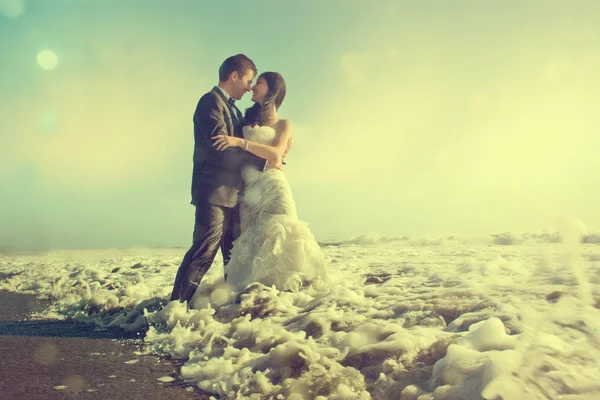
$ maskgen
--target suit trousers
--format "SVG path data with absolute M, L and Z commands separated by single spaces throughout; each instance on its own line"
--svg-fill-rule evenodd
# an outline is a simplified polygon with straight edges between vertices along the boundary
M 177 300 L 183 302 L 191 300 L 203 277 L 211 266 L 220 248 L 225 266 L 229 260 L 233 242 L 240 236 L 240 228 L 239 207 L 232 208 L 212 204 L 205 202 L 196 205 L 192 245 L 185 255 L 177 273 L 170 301 Z

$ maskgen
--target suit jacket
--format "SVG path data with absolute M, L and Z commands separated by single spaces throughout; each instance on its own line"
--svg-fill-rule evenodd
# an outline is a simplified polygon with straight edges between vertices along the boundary
M 239 192 L 243 187 L 241 172 L 242 166 L 250 166 L 264 172 L 267 161 L 239 148 L 228 148 L 223 151 L 218 151 L 213 145 L 214 141 L 213 137 L 220 134 L 242 137 L 241 114 L 235 107 L 231 107 L 217 87 L 215 87 L 199 99 L 193 118 L 194 128 L 194 143 L 193 166 L 191 196 L 193 205 L 205 202 L 226 207 L 233 207 L 237 205 Z

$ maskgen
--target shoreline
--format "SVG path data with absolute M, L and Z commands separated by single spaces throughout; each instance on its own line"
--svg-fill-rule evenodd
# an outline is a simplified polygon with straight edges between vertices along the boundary
M 35 296 L 4 291 L 0 292 L 0 350 L 4 355 L 0 364 L 0 392 L 3 398 L 54 399 L 81 397 L 88 399 L 124 398 L 146 400 L 151 399 L 164 400 L 210 399 L 210 395 L 178 378 L 182 361 L 170 360 L 150 355 L 136 355 L 143 344 L 142 340 L 118 331 L 97 331 L 93 326 L 69 321 L 28 319 L 32 312 L 42 310 L 48 301 Z

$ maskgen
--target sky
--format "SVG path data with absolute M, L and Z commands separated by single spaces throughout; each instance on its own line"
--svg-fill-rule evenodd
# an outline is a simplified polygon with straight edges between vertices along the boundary
M 592 228 L 600 225 L 600 137 L 597 133 L 600 117 L 600 3 L 594 0 L 568 2 L 553 0 L 489 1 L 485 0 L 367 1 L 361 0 L 251 1 L 65 0 L 0 0 L 0 249 L 111 248 L 138 246 L 189 246 L 195 213 L 190 198 L 193 140 L 192 116 L 198 99 L 218 82 L 218 66 L 229 56 L 242 52 L 254 60 L 260 72 L 279 71 L 287 82 L 287 96 L 278 113 L 293 123 L 294 144 L 285 168 L 300 214 L 319 240 L 344 239 L 368 233 L 390 236 L 438 234 L 480 234 L 554 229 L 557 218 L 573 218 Z M 251 105 L 248 94 L 237 105 L 243 110 Z

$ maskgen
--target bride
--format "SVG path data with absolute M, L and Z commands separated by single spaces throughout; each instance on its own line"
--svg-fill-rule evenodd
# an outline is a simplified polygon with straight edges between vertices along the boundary
M 263 172 L 247 168 L 241 170 L 244 181 L 243 195 L 240 201 L 240 213 L 241 233 L 238 239 L 234 242 L 230 260 L 225 267 L 227 282 L 239 291 L 254 282 L 259 282 L 267 286 L 275 285 L 277 289 L 297 291 L 305 284 L 321 280 L 327 276 L 327 262 L 307 224 L 298 218 L 289 183 L 281 170 L 268 169 Z M 288 141 L 292 136 L 290 121 L 280 118 L 277 112 L 285 97 L 286 87 L 283 77 L 275 72 L 265 72 L 259 76 L 256 83 L 252 88 L 254 105 L 247 109 L 244 117 L 243 138 L 223 135 L 214 136 L 215 145 L 220 152 L 229 147 L 239 147 L 261 158 L 268 160 L 281 160 Z

